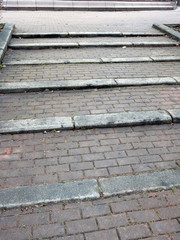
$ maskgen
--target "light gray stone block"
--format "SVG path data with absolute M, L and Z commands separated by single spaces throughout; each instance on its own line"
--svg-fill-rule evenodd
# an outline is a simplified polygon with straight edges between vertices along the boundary
M 0 55 L 0 61 L 1 63 L 4 56 L 7 49 L 8 44 L 11 38 L 13 29 L 14 29 L 14 24 L 12 24 L 6 23 L 4 26 L 3 30 L 0 33 L 0 52 L 1 50 Z
M 117 83 L 112 79 L 94 79 L 90 80 L 75 80 L 77 81 L 70 80 L 52 81 L 50 82 L 46 81 L 32 82 L 4 83 L 0 83 L 0 93 L 20 92 L 29 91 L 39 91 L 47 89 L 77 89 L 82 88 L 97 87 L 104 86 L 102 87 L 109 86 L 117 86 Z
M 117 47 L 128 46 L 132 46 L 132 43 L 130 42 L 79 42 L 79 46 L 82 47 Z
M 180 109 L 171 109 L 167 111 L 171 114 L 171 115 L 173 119 L 173 122 L 176 123 L 180 123 Z
M 115 80 L 119 86 L 133 86 L 140 85 L 138 86 L 145 85 L 154 85 L 158 84 L 156 85 L 165 84 L 176 84 L 176 83 L 175 79 L 174 79 L 170 77 L 165 77 L 163 78 L 131 78 L 119 79 L 115 79 Z
M 150 62 L 153 60 L 149 57 L 128 57 L 126 58 L 101 58 L 102 62 L 105 63 L 119 63 L 123 62 L 121 63 L 126 62 Z
M 69 129 L 73 129 L 73 125 L 71 117 L 53 117 L 51 118 L 32 119 L 20 120 L 14 120 L 4 121 L 0 121 L 0 133 L 11 133 L 30 132 L 45 131 L 57 129 L 63 129 L 61 130 Z
M 155 23 L 157 24 L 153 24 L 153 27 L 165 33 L 171 37 L 179 41 L 180 41 L 180 34 L 179 32 L 174 30 L 163 24 L 159 24 Z
M 162 36 L 165 34 L 163 33 L 158 33 L 144 32 L 123 32 L 123 34 L 122 32 L 123 36 L 129 37 L 133 36 L 131 37 L 143 36 L 147 36 L 145 37 L 152 36 Z
M 68 37 L 68 32 L 50 32 L 46 33 L 13 33 L 13 37 L 20 38 L 18 37 L 25 38 L 40 38 L 55 37 Z
M 169 189 L 175 187 L 179 187 L 180 185 L 180 172 L 179 170 L 175 170 L 173 171 L 168 171 L 149 173 L 142 174 L 136 175 L 124 176 L 111 178 L 107 178 L 101 179 L 99 180 L 101 187 L 102 192 L 104 196 L 109 196 L 118 194 L 133 193 L 131 192 L 146 191 L 162 189 Z
M 165 61 L 163 62 L 168 61 L 180 61 L 180 56 L 159 56 L 161 57 L 155 56 L 151 56 L 151 59 L 154 61 L 159 62 L 163 61 L 161 62 Z
M 61 183 L 53 184 L 47 184 L 34 186 L 30 186 L 11 188 L 4 189 L 0 190 L 0 208 L 9 208 L 16 207 L 27 206 L 46 203 L 53 203 L 58 202 L 78 200 L 91 199 L 95 199 L 100 197 L 99 192 L 97 181 L 92 179 L 93 180 L 88 180 L 72 182 Z
M 103 127 L 126 126 L 140 125 L 151 124 L 170 123 L 171 121 L 171 117 L 164 111 L 142 111 L 140 112 L 136 112 L 116 113 L 108 114 L 90 115 L 76 116 L 74 117 L 75 127 L 76 129 L 86 127 L 84 128 Z
M 73 48 L 78 47 L 80 46 L 76 43 L 30 43 L 22 44 L 16 43 L 18 44 L 9 44 L 9 47 L 13 49 L 37 49 L 54 48 Z
M 177 42 L 132 42 L 132 45 L 136 47 L 143 46 L 148 47 L 152 47 L 150 46 L 155 47 L 163 47 L 172 46 L 176 46 L 180 44 Z

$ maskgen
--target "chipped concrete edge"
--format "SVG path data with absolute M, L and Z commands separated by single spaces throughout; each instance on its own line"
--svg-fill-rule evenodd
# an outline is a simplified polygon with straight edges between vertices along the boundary
M 157 23 L 153 24 L 153 26 L 154 28 L 159 30 L 164 33 L 165 33 L 172 38 L 179 41 L 180 43 L 180 33 L 172 29 L 164 24 L 160 24 Z
M 137 126 L 157 124 L 180 123 L 180 109 L 172 109 L 168 111 L 163 110 L 147 111 L 131 112 L 115 113 L 105 114 L 87 115 L 68 117 L 52 117 L 48 118 L 34 119 L 14 120 L 0 121 L 0 134 L 9 134 L 29 132 L 39 132 L 46 131 L 65 130 L 82 129 L 101 128 L 116 127 Z
M 158 57 L 152 56 L 148 56 L 150 57 L 134 57 L 114 58 L 104 58 L 84 59 L 69 59 L 51 60 L 53 59 L 45 60 L 31 60 L 9 61 L 5 61 L 4 64 L 9 66 L 22 65 L 40 65 L 59 64 L 92 64 L 97 63 L 97 64 L 116 63 L 129 63 L 148 62 L 169 62 L 180 61 L 180 56 L 156 56 Z
M 138 86 L 159 85 L 180 85 L 180 80 L 179 82 L 180 77 L 159 77 L 149 78 L 145 77 L 143 78 L 120 78 L 104 79 L 100 79 L 78 80 L 75 81 L 71 80 L 58 80 L 49 82 L 47 81 L 25 82 L 19 82 L 13 83 L 1 82 L 0 85 L 0 93 L 11 93 L 32 92 L 36 92 L 48 90 L 62 90 L 83 89 L 99 88 L 112 87 L 123 87 Z
M 172 189 L 176 187 L 180 187 L 180 170 L 170 170 L 166 171 L 145 173 L 136 175 L 123 176 L 110 178 L 92 179 L 61 183 L 49 184 L 45 184 L 30 186 L 23 186 L 11 188 L 0 189 L 0 209 L 5 209 L 21 207 L 37 205 L 38 204 L 44 204 L 62 202 L 66 202 L 82 200 L 92 200 L 100 198 L 101 196 L 108 197 L 116 195 L 121 195 L 130 193 L 150 191 L 157 190 L 165 190 Z
M 2 63 L 2 61 L 6 52 L 8 45 L 8 44 L 10 41 L 12 37 L 12 33 L 15 26 L 14 24 L 9 23 L 5 23 L 5 25 L 3 29 L 0 33 L 0 63 Z
M 32 38 L 36 37 L 37 38 L 56 37 L 66 38 L 67 37 L 128 37 L 144 36 L 148 37 L 149 36 L 162 36 L 165 34 L 161 33 L 157 33 L 145 32 L 147 33 L 139 32 L 140 33 L 136 32 L 50 32 L 46 33 L 15 33 L 14 32 L 13 37 L 20 38 L 18 37 L 25 38 Z

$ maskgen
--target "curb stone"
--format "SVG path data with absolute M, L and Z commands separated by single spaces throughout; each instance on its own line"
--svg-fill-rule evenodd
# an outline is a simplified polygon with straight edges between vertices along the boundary
M 47 203 L 65 201 L 79 200 L 92 199 L 96 199 L 100 197 L 98 185 L 96 179 L 89 179 L 87 180 L 70 182 L 53 184 L 47 184 L 31 186 L 18 187 L 14 188 L 8 188 L 0 190 L 0 208 L 8 208 L 25 206 L 38 204 L 43 203 Z
M 129 112 L 120 113 L 104 114 L 91 115 L 87 115 L 70 117 L 56 117 L 36 119 L 14 120 L 4 121 L 0 121 L 0 133 L 5 134 L 15 133 L 30 132 L 34 132 L 56 130 L 68 130 L 84 128 L 105 127 L 114 127 L 129 126 L 133 126 L 151 124 L 160 124 L 171 123 L 172 121 L 170 114 L 163 110 L 158 110 L 154 111 Z M 175 112 L 174 117 L 175 119 L 176 117 Z
M 73 48 L 92 47 L 124 47 L 122 46 L 131 47 L 163 47 L 178 46 L 179 43 L 177 42 L 79 42 L 75 43 L 25 43 L 15 43 L 9 44 L 9 48 L 17 50 L 22 49 L 39 49 L 58 48 Z
M 97 88 L 112 87 L 122 87 L 133 86 L 154 85 L 169 84 L 167 85 L 174 84 L 180 84 L 180 81 L 178 81 L 178 77 L 166 77 L 162 78 L 136 78 L 114 79 L 102 79 L 80 80 L 75 80 L 77 81 L 69 80 L 63 80 L 57 81 L 59 80 L 49 82 L 47 81 L 27 82 L 9 83 L 5 83 L 7 82 L 0 83 L 0 93 L 13 93 L 28 92 L 32 92 L 43 91 L 47 89 L 52 90 L 62 90 L 67 89 L 65 90 L 92 88 L 99 87 Z
M 132 192 L 145 191 L 161 189 L 167 189 L 180 186 L 180 171 L 178 170 L 174 170 L 172 171 L 166 171 L 150 173 L 141 174 L 137 175 L 125 176 L 111 178 L 107 178 L 101 179 L 99 180 L 103 194 L 105 197 L 119 194 L 132 193 Z
M 79 64 L 90 63 L 88 64 L 95 63 L 103 64 L 106 63 L 128 63 L 135 62 L 133 63 L 140 62 L 163 62 L 170 61 L 168 62 L 176 61 L 180 61 L 180 56 L 167 56 L 155 57 L 152 56 L 148 57 L 138 57 L 120 58 L 105 58 L 87 59 L 70 59 L 52 60 L 30 60 L 8 61 L 3 62 L 3 64 L 8 65 L 37 65 L 60 64 Z
M 163 24 L 153 24 L 153 27 L 159 30 L 164 33 L 165 33 L 174 39 L 178 40 L 179 42 L 180 40 L 180 33 L 174 30 Z
M 20 38 L 18 37 L 25 38 L 40 38 L 55 37 L 59 37 L 63 38 L 70 37 L 125 37 L 129 36 L 133 37 L 142 36 L 163 36 L 166 34 L 162 33 L 144 33 L 138 32 L 140 33 L 122 32 L 50 32 L 48 33 L 15 33 L 14 32 L 13 37 Z
M 12 35 L 13 30 L 15 25 L 14 24 L 6 23 L 2 31 L 1 33 L 0 31 L 0 64 L 2 61 L 4 56 L 7 49 L 8 43 L 10 42 Z
M 170 123 L 171 121 L 171 117 L 164 111 L 156 110 L 158 111 L 152 111 L 132 112 L 106 114 L 92 115 L 74 116 L 75 126 L 76 129 L 80 128 L 107 127 L 112 127 L 119 126 L 117 127 L 124 126 L 134 126 L 138 125 L 155 124 Z
M 95 199 L 100 198 L 100 195 L 107 197 L 115 195 L 137 192 L 149 191 L 161 189 L 165 189 L 165 190 L 180 186 L 180 170 L 170 170 L 166 171 L 125 176 L 109 178 L 103 178 L 99 180 L 99 182 L 95 179 L 90 179 L 79 181 L 70 182 L 62 183 L 37 185 L 31 186 L 25 186 L 13 188 L 0 189 L 0 209 L 4 208 L 8 208 L 28 206 L 39 204 L 54 203 L 59 202 L 81 200 L 91 199 Z
M 31 132 L 48 131 L 56 129 L 56 130 L 60 129 L 62 130 L 73 129 L 74 127 L 73 128 L 72 118 L 70 117 L 53 117 L 49 118 L 34 119 L 18 120 L 14 120 L 4 121 L 0 121 L 0 133 L 14 133 L 27 132 Z

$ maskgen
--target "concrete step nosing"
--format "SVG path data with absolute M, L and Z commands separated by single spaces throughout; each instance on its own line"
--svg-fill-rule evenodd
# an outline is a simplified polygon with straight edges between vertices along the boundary
M 32 92 L 43 91 L 48 89 L 51 90 L 66 90 L 79 89 L 92 88 L 99 87 L 97 88 L 112 87 L 119 87 L 134 86 L 155 85 L 168 84 L 166 85 L 175 84 L 180 84 L 180 81 L 177 81 L 178 77 L 163 77 L 161 78 L 139 78 L 109 79 L 102 79 L 80 80 L 75 80 L 77 81 L 69 80 L 59 80 L 49 82 L 45 81 L 29 82 L 7 83 L 6 82 L 0 83 L 0 93 L 11 93 Z
M 42 204 L 62 202 L 81 200 L 92 200 L 100 198 L 101 194 L 106 197 L 117 195 L 147 191 L 158 190 L 167 190 L 176 187 L 180 187 L 180 170 L 169 170 L 167 171 L 156 172 L 150 173 L 146 173 L 135 175 L 124 176 L 108 178 L 103 178 L 98 181 L 95 179 L 90 179 L 71 182 L 48 184 L 29 186 L 23 186 L 19 187 L 11 188 L 0 189 L 0 209 L 4 209 L 21 207 L 30 206 L 38 204 Z
M 37 65 L 56 64 L 77 64 L 90 63 L 88 64 L 95 63 L 117 63 L 144 62 L 167 62 L 180 61 L 180 56 L 159 56 L 161 57 L 155 56 L 150 56 L 148 57 L 137 57 L 111 58 L 105 58 L 87 59 L 71 59 L 51 60 L 26 60 L 4 61 L 3 64 L 6 65 Z
M 139 125 L 160 124 L 165 124 L 175 122 L 180 122 L 180 110 L 176 109 L 173 113 L 173 115 L 164 110 L 145 111 L 131 112 L 113 113 L 107 114 L 85 115 L 70 117 L 53 117 L 37 119 L 12 120 L 0 121 L 0 134 L 10 134 L 28 132 L 35 132 L 57 130 L 66 130 L 90 128 L 99 127 L 99 128 L 104 127 L 108 128 L 109 127 L 114 127 L 135 126 Z
M 50 32 L 48 33 L 15 33 L 14 32 L 13 37 L 20 38 L 18 37 L 25 38 L 37 38 L 56 37 L 60 37 L 64 38 L 71 37 L 111 37 L 115 36 L 119 37 L 134 36 L 134 37 L 139 36 L 164 36 L 164 33 L 152 33 L 132 32 L 94 32 Z
M 168 46 L 166 47 L 173 46 L 177 46 L 180 44 L 177 42 L 78 42 L 76 43 L 23 43 L 15 43 L 9 44 L 9 46 L 8 47 L 16 50 L 23 49 L 37 49 L 56 48 L 69 48 L 96 47 L 124 47 L 122 46 L 131 47 L 140 47 L 138 46 L 147 47 L 159 47 L 164 46 L 162 47 Z

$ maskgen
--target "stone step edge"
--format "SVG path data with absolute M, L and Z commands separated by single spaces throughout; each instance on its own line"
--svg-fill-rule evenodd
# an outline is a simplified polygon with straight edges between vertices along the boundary
M 4 26 L 3 30 L 0 33 L 0 63 L 2 63 L 3 59 L 7 49 L 8 45 L 8 44 L 10 41 L 12 37 L 12 33 L 15 25 L 10 23 L 6 23 Z
M 80 11 L 145 11 L 164 10 L 164 11 L 168 10 L 172 10 L 176 9 L 176 5 L 170 5 L 172 4 L 166 5 L 147 5 L 141 6 L 140 4 L 135 6 L 133 5 L 128 5 L 130 6 L 125 5 L 121 5 L 113 6 L 115 5 L 108 6 L 104 4 L 103 4 L 100 6 L 99 6 L 95 4 L 91 6 L 86 5 L 86 6 L 74 4 L 77 2 L 73 2 L 73 6 L 69 6 L 68 4 L 64 5 L 54 6 L 36 6 L 38 7 L 30 6 L 25 6 L 7 5 L 2 8 L 5 10 L 21 10 L 30 11 L 34 10 L 39 11 L 43 10 L 47 11 L 75 11 L 73 10 Z
M 153 26 L 156 30 L 157 29 L 166 34 L 172 38 L 179 41 L 180 43 L 180 32 L 174 30 L 167 26 L 163 24 L 160 24 L 157 23 L 153 24 Z
M 137 175 L 133 175 L 114 177 L 110 178 L 90 179 L 78 181 L 61 183 L 51 184 L 45 184 L 30 186 L 24 186 L 12 188 L 6 188 L 0 190 L 0 209 L 4 209 L 37 205 L 38 204 L 42 204 L 72 201 L 85 200 L 92 200 L 97 199 L 101 197 L 107 197 L 117 195 L 127 194 L 132 193 L 159 190 L 166 190 L 174 188 L 180 186 L 180 170 L 169 170 L 160 172 L 146 173 Z
M 12 120 L 0 121 L 0 134 L 9 134 L 29 132 L 37 132 L 63 130 L 85 129 L 96 128 L 120 127 L 133 126 L 137 126 L 157 124 L 180 123 L 180 109 L 171 109 L 169 110 L 163 110 L 145 111 L 133 112 L 113 113 L 105 114 L 87 115 L 83 115 L 68 117 L 54 117 L 34 119 Z
M 114 87 L 123 87 L 138 86 L 159 85 L 173 85 L 180 84 L 180 77 L 162 77 L 158 78 L 153 77 L 155 78 L 128 78 L 120 79 L 122 78 L 106 79 L 101 79 L 79 80 L 63 80 L 49 81 L 51 82 L 45 81 L 23 82 L 12 83 L 0 82 L 0 93 L 12 93 L 33 92 L 38 92 L 48 90 L 62 90 L 83 89 L 97 88 Z
M 155 37 L 160 36 L 164 36 L 165 34 L 160 32 L 156 33 L 152 33 L 148 32 L 147 33 L 139 32 L 140 33 L 136 32 L 49 32 L 47 33 L 13 33 L 13 37 L 16 38 L 47 38 L 51 37 L 53 38 L 58 37 L 62 38 L 75 37 L 139 37 L 146 37 L 150 36 Z
M 39 49 L 58 48 L 78 48 L 97 47 L 175 47 L 179 46 L 179 43 L 177 42 L 76 42 L 72 43 L 23 43 L 13 43 L 8 45 L 8 47 L 15 50 L 24 49 L 29 49 L 27 50 L 35 49 Z
M 97 63 L 101 64 L 106 63 L 127 63 L 150 62 L 167 62 L 180 61 L 180 56 L 162 56 L 158 57 L 154 56 L 149 56 L 151 57 L 139 57 L 119 58 L 106 58 L 86 59 L 70 59 L 50 60 L 32 60 L 6 61 L 3 62 L 4 65 L 39 65 L 58 64 L 80 64 L 87 63 L 92 64 Z

